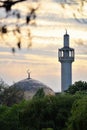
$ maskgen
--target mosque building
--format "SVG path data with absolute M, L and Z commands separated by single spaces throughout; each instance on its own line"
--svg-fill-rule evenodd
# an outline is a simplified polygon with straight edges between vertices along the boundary
M 24 99 L 26 99 L 27 100 L 32 98 L 37 92 L 40 88 L 43 88 L 43 90 L 45 93 L 45 95 L 55 95 L 55 92 L 49 87 L 43 83 L 37 80 L 31 78 L 30 76 L 30 72 L 28 70 L 28 77 L 27 78 L 17 82 L 14 84 L 15 87 L 23 91 L 24 93 Z
M 71 84 L 72 84 L 72 62 L 74 62 L 74 49 L 70 47 L 69 46 L 69 35 L 67 34 L 67 30 L 66 33 L 64 36 L 64 47 L 62 47 L 62 48 L 58 50 L 58 57 L 59 61 L 61 64 L 61 92 L 63 92 L 68 89 Z M 30 76 L 30 72 L 28 71 L 27 70 L 28 76 L 27 78 L 17 82 L 14 85 L 15 87 L 21 89 L 24 93 L 24 98 L 28 100 L 29 99 L 33 97 L 37 92 L 40 88 L 43 88 L 43 90 L 45 93 L 45 95 L 55 95 L 55 93 L 51 88 L 37 80 L 31 78 Z

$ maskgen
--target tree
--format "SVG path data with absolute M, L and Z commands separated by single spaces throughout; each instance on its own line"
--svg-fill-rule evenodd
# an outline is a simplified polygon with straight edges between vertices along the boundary
M 40 88 L 33 97 L 34 98 L 43 98 L 45 96 L 45 92 L 44 92 L 43 88 Z
M 87 92 L 87 82 L 83 81 L 80 81 L 76 82 L 68 88 L 69 89 L 65 91 L 69 93 L 71 94 L 74 94 L 79 91 L 82 91 Z
M 86 8 L 87 0 L 72 0 L 74 1 L 67 0 L 63 0 L 61 3 L 62 8 L 67 9 L 67 5 L 73 10 L 72 14 L 73 14 L 74 19 L 78 22 L 82 24 L 83 23 L 87 24 L 87 18 L 86 20 L 87 15 L 86 12 Z
M 41 98 L 34 99 L 30 101 L 29 102 L 29 103 L 25 109 L 25 110 L 21 112 L 19 117 L 21 125 L 22 125 L 24 129 L 36 130 L 36 129 L 40 130 L 44 128 L 51 128 L 55 130 L 61 130 L 66 127 L 66 123 L 70 114 L 70 111 L 73 103 L 75 99 L 75 98 L 69 95 L 61 95 L 57 96 L 49 96 L 39 99 Z
M 22 2 L 27 0 L 18 0 L 14 1 L 10 0 L 5 0 L 7 1 L 0 1 L 2 4 L 0 7 L 4 7 L 6 11 L 6 12 L 11 11 L 13 5 L 15 5 L 17 3 Z
M 23 101 L 19 104 L 16 104 L 11 107 L 3 106 L 4 105 L 0 106 L 0 130 L 23 130 L 20 124 L 19 119 L 19 115 L 20 111 L 24 111 L 23 110 L 26 106 L 27 105 L 27 101 Z
M 2 11 L 1 9 L 3 8 L 6 10 L 4 11 L 3 12 L 3 17 L 1 14 L 0 19 L 0 38 L 1 42 L 4 42 L 7 46 L 11 47 L 12 52 L 14 53 L 16 49 L 16 47 L 20 50 L 21 48 L 22 42 L 22 38 L 23 40 L 24 36 L 22 32 L 23 31 L 24 31 L 23 27 L 26 28 L 25 32 L 26 34 L 27 40 L 28 38 L 27 42 L 27 46 L 28 48 L 32 46 L 32 39 L 30 26 L 33 25 L 35 25 L 36 13 L 36 11 L 39 7 L 38 1 L 36 0 L 30 0 L 35 4 L 36 2 L 36 6 L 33 6 L 33 4 L 27 0 L 2 0 L 4 1 L 0 1 L 0 7 L 1 13 Z M 18 4 L 23 4 L 21 3 L 25 2 L 29 3 L 25 5 L 27 5 L 26 10 L 27 8 L 27 13 L 24 14 L 23 10 L 22 10 L 16 6 L 16 8 L 13 8 L 14 6 Z M 9 40 L 8 42 L 6 37 L 9 37 L 10 40 L 10 36 L 14 37 L 16 44 L 16 46 L 15 45 L 15 44 L 10 43 L 10 42 Z M 8 21 L 10 21 L 9 23 L 8 25 Z M 9 20 L 12 19 L 14 20 Z
M 24 92 L 23 91 L 19 89 L 14 86 L 12 86 L 10 87 L 5 84 L 4 81 L 1 81 L 0 86 L 0 104 L 5 104 L 3 105 L 11 106 L 16 103 L 18 103 L 24 99 Z
M 84 96 L 84 97 L 76 101 L 75 102 L 73 105 L 71 112 L 71 115 L 67 124 L 68 127 L 67 130 L 87 130 L 87 96 Z

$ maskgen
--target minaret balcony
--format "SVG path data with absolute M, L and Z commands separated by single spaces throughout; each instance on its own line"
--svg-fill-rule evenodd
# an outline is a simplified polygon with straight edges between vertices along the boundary
M 74 61 L 74 57 L 59 57 L 59 61 L 62 62 L 73 62 Z
M 58 54 L 60 63 L 61 62 L 73 62 L 74 61 L 74 57 L 75 53 L 74 55 L 74 49 L 69 47 L 64 47 L 60 49 L 59 48 Z

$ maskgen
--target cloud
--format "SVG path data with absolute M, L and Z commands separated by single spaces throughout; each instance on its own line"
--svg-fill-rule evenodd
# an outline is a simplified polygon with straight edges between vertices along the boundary
M 71 0 L 73 1 L 69 0 L 53 0 L 51 1 L 59 3 L 72 4 L 77 4 L 77 0 Z
M 85 44 L 87 41 L 85 41 L 81 39 L 76 39 L 78 40 L 75 40 L 76 45 L 81 46 L 85 45 Z
M 75 49 L 76 57 L 76 61 L 73 63 L 75 64 L 73 72 L 74 72 L 74 80 L 78 80 L 80 74 L 79 69 L 83 74 L 82 69 L 83 71 L 82 64 L 86 63 L 85 60 L 87 60 L 87 44 L 86 46 L 87 40 L 87 24 L 81 24 L 76 21 L 73 16 L 73 11 L 76 11 L 70 6 L 66 5 L 66 10 L 63 9 L 60 4 L 56 3 L 60 1 L 58 0 L 48 0 L 46 1 L 42 0 L 41 3 L 42 4 L 39 10 L 37 10 L 37 18 L 36 20 L 37 26 L 27 26 L 22 28 L 22 33 L 24 37 L 24 38 L 21 51 L 17 49 L 15 54 L 13 55 L 11 52 L 11 48 L 7 47 L 4 45 L 0 44 L 0 76 L 8 82 L 17 81 L 27 77 L 26 70 L 29 69 L 33 72 L 31 74 L 32 78 L 34 78 L 46 83 L 49 87 L 50 86 L 57 91 L 60 87 L 60 83 L 61 65 L 58 61 L 58 48 L 61 48 L 63 45 L 63 36 L 65 32 L 65 28 L 67 28 L 70 35 L 71 44 Z M 26 28 L 31 29 L 32 41 L 32 47 L 28 49 L 27 48 L 26 35 L 26 31 L 25 33 Z M 85 65 L 84 69 L 84 73 L 85 73 L 87 72 L 86 65 Z M 10 39 L 13 46 L 13 40 Z M 68 3 L 72 1 L 68 0 Z M 77 62 L 79 62 L 78 64 L 77 66 Z M 75 70 L 79 68 L 77 71 Z M 87 77 L 86 73 L 85 77 Z M 63 1 L 65 0 L 60 0 Z M 81 19 L 80 17 L 79 20 Z

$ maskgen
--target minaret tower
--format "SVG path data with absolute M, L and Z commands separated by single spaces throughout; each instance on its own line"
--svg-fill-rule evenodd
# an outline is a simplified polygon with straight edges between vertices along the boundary
M 72 83 L 72 63 L 74 60 L 74 49 L 69 47 L 69 34 L 68 36 L 67 31 L 66 29 L 66 34 L 64 36 L 64 47 L 60 49 L 59 48 L 58 55 L 59 60 L 61 63 L 61 90 L 62 92 L 68 89 L 68 88 Z

